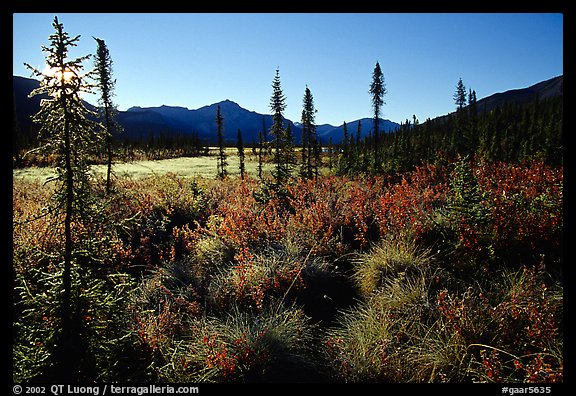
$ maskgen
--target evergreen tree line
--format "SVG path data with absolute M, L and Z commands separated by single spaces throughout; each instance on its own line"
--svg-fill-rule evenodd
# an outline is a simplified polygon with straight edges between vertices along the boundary
M 208 154 L 209 144 L 199 137 L 198 133 L 161 133 L 157 135 L 150 133 L 148 137 L 139 139 L 126 137 L 117 134 L 115 141 L 115 153 L 121 159 L 129 160 L 138 152 L 143 152 L 153 159 L 158 159 L 176 157 L 193 157 Z
M 496 108 L 489 112 L 479 111 L 476 104 L 475 94 L 472 90 L 466 106 L 458 105 L 457 111 L 447 116 L 427 120 L 421 124 L 414 115 L 412 120 L 406 119 L 395 131 L 380 135 L 377 143 L 381 148 L 382 161 L 380 165 L 384 171 L 397 172 L 408 170 L 419 164 L 434 162 L 440 159 L 452 160 L 458 156 L 474 156 L 490 161 L 518 162 L 536 160 L 555 166 L 561 166 L 563 162 L 563 145 L 562 141 L 563 119 L 563 98 L 559 97 L 522 104 L 510 102 Z M 371 133 L 361 139 L 361 127 L 359 123 L 357 134 L 350 133 L 345 129 L 343 140 L 339 147 L 340 154 L 337 167 L 338 174 L 370 173 L 374 167 L 372 155 L 375 138 Z M 458 95 L 458 104 L 462 96 Z
M 170 132 L 155 134 L 151 132 L 141 137 L 131 137 L 117 131 L 113 131 L 110 140 L 110 146 L 113 156 L 119 161 L 129 161 L 145 159 L 151 159 L 155 160 L 182 157 L 192 157 L 208 155 L 210 145 L 208 141 L 199 137 L 198 133 L 170 133 Z M 55 165 L 48 160 L 44 161 L 39 157 L 30 154 L 38 152 L 30 151 L 42 144 L 38 139 L 38 126 L 31 127 L 30 134 L 21 133 L 15 120 L 13 138 L 13 164 L 15 168 L 33 165 Z M 89 153 L 88 163 L 94 164 L 106 163 L 110 153 L 100 150 Z

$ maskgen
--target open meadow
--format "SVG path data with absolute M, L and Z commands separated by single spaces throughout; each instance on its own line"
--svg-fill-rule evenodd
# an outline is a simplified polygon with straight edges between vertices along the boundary
M 173 173 L 179 176 L 188 177 L 215 178 L 217 174 L 217 157 L 213 155 L 207 156 L 185 157 L 157 160 L 147 160 L 119 163 L 114 165 L 113 171 L 116 177 L 127 177 L 138 178 L 155 175 L 160 175 L 168 173 Z M 44 181 L 55 175 L 54 171 L 52 167 L 29 167 L 13 169 L 13 178 L 35 179 Z M 231 176 L 239 176 L 239 158 L 234 149 L 229 151 L 227 159 L 228 165 L 227 170 Z M 258 162 L 256 157 L 251 155 L 246 155 L 246 173 L 256 178 L 258 174 Z M 106 165 L 91 165 L 91 173 L 96 177 L 103 177 L 106 173 Z M 263 167 L 263 172 L 269 174 L 273 165 L 264 162 Z

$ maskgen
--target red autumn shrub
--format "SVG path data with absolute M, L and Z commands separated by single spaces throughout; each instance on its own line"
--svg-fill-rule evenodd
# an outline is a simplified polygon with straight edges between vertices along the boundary
M 465 292 L 459 295 L 444 289 L 437 294 L 436 304 L 438 312 L 444 319 L 448 330 L 460 334 L 473 352 L 477 352 L 478 372 L 481 380 L 487 380 L 491 382 L 561 382 L 563 375 L 563 365 L 561 353 L 561 345 L 556 344 L 562 339 L 562 288 L 550 283 L 544 272 L 533 267 L 525 267 L 514 272 L 505 271 L 498 283 L 491 282 L 492 287 L 497 286 L 494 290 L 483 292 L 476 287 L 471 287 Z
M 476 171 L 478 175 L 478 183 L 486 193 L 486 202 L 490 212 L 491 223 L 490 236 L 495 249 L 502 251 L 513 249 L 517 251 L 529 251 L 536 255 L 542 253 L 550 253 L 561 248 L 563 224 L 563 168 L 552 168 L 541 163 L 534 162 L 524 165 L 501 163 L 480 163 Z

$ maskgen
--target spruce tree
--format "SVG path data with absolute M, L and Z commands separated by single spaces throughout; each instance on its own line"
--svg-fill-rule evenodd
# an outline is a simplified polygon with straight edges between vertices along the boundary
M 475 90 L 469 89 L 468 102 L 468 118 L 469 116 L 467 141 L 468 145 L 468 152 L 473 154 L 477 150 L 479 145 L 478 128 L 478 118 L 477 103 L 476 94 Z
M 349 172 L 352 165 L 353 165 L 351 161 L 349 149 L 349 135 L 348 130 L 347 124 L 344 120 L 343 127 L 343 133 L 342 150 L 339 163 L 339 172 L 345 174 Z
M 272 173 L 276 184 L 275 186 L 277 190 L 281 189 L 290 176 L 290 171 L 284 160 L 286 157 L 285 152 L 287 148 L 287 143 L 286 130 L 284 127 L 284 118 L 283 113 L 286 108 L 286 98 L 282 91 L 279 73 L 279 69 L 276 69 L 276 73 L 272 85 L 273 91 L 270 103 L 270 108 L 272 111 L 272 115 L 273 123 L 270 131 L 274 138 L 275 152 L 274 158 L 276 166 L 276 170 Z
M 349 152 L 349 137 L 347 124 L 344 120 L 343 127 L 343 133 L 342 150 L 342 154 L 346 162 Z
M 468 129 L 468 123 L 467 114 L 462 109 L 466 106 L 467 100 L 466 89 L 461 78 L 460 78 L 457 84 L 456 91 L 453 97 L 457 108 L 456 113 L 456 120 L 455 127 L 452 131 L 451 140 L 451 148 L 454 153 L 459 153 L 464 154 L 467 150 L 467 146 L 466 137 Z
M 305 110 L 302 111 L 301 120 L 302 127 L 301 132 L 301 142 L 302 146 L 301 155 L 301 159 L 300 176 L 303 178 L 308 178 L 308 158 L 310 154 L 310 150 L 308 129 L 304 126 L 305 122 Z
M 217 109 L 216 121 L 217 131 L 217 136 L 219 151 L 217 166 L 218 175 L 221 179 L 225 178 L 227 173 L 226 168 L 227 164 L 226 157 L 224 142 L 223 129 L 223 118 L 221 114 L 220 106 L 218 104 Z
M 463 108 L 466 104 L 466 89 L 463 83 L 461 78 L 460 78 L 457 84 L 456 91 L 453 96 L 457 109 L 458 110 Z
M 381 108 L 384 103 L 385 105 L 383 98 L 387 91 L 385 87 L 384 78 L 379 62 L 376 63 L 372 76 L 372 82 L 369 91 L 372 97 L 373 119 L 373 148 L 374 170 L 378 172 L 381 168 L 381 160 L 379 144 L 379 123 L 381 115 Z
M 104 40 L 98 38 L 94 38 L 97 43 L 97 49 L 96 53 L 95 64 L 97 87 L 101 94 L 99 101 L 102 107 L 105 130 L 105 142 L 107 158 L 106 193 L 109 194 L 111 187 L 111 181 L 112 159 L 113 155 L 112 146 L 112 136 L 113 130 L 118 130 L 119 126 L 114 120 L 117 111 L 112 100 L 114 88 L 116 81 L 112 79 L 112 61 L 107 47 Z
M 313 168 L 318 164 L 314 164 L 315 160 L 315 156 L 313 155 L 311 150 L 312 144 L 316 139 L 316 134 L 315 115 L 316 111 L 314 105 L 313 97 L 310 89 L 306 85 L 305 94 L 303 99 L 302 126 L 303 151 L 302 158 L 303 161 L 302 166 L 303 171 L 302 174 L 304 178 L 313 178 Z
M 64 249 L 60 314 L 61 326 L 60 338 L 57 342 L 55 357 L 59 365 L 55 370 L 65 378 L 71 378 L 77 370 L 78 359 L 77 342 L 79 334 L 72 330 L 80 327 L 78 316 L 72 303 L 72 270 L 75 253 L 72 231 L 73 220 L 83 214 L 86 209 L 90 190 L 87 160 L 92 148 L 98 144 L 98 137 L 94 131 L 101 126 L 88 118 L 97 116 L 85 107 L 80 97 L 81 93 L 90 93 L 93 86 L 87 82 L 92 72 L 82 74 L 83 62 L 90 58 L 90 54 L 70 61 L 67 56 L 70 48 L 76 46 L 80 36 L 70 37 L 56 16 L 52 24 L 55 32 L 49 36 L 50 46 L 42 46 L 42 50 L 46 53 L 47 72 L 42 72 L 25 63 L 35 76 L 40 78 L 40 87 L 31 92 L 30 96 L 46 94 L 50 97 L 41 101 L 40 110 L 33 118 L 34 122 L 40 124 L 39 138 L 41 145 L 39 149 L 55 155 L 57 159 L 55 181 L 59 184 L 56 195 L 57 210 L 64 210 Z

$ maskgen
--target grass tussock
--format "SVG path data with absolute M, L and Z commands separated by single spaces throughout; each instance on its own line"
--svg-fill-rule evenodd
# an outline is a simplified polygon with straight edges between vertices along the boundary
M 372 247 L 368 253 L 358 254 L 353 261 L 354 267 L 354 271 L 353 278 L 363 296 L 367 296 L 384 286 L 391 287 L 390 283 L 394 284 L 399 278 L 411 278 L 418 274 L 422 274 L 430 269 L 433 258 L 429 249 L 422 249 L 418 248 L 414 241 L 406 237 L 400 238 L 390 238 L 384 239 Z
M 269 305 L 258 313 L 245 311 L 237 307 L 233 308 L 225 315 L 218 317 L 204 317 L 188 321 L 186 337 L 169 345 L 160 352 L 165 364 L 158 369 L 161 380 L 173 382 L 221 382 L 272 381 L 278 378 L 285 378 L 286 370 L 291 370 L 293 381 L 304 381 L 313 369 L 313 358 L 312 349 L 314 328 L 299 309 Z
M 326 331 L 325 340 L 327 359 L 332 362 L 333 375 L 345 382 L 553 382 L 562 381 L 563 364 L 559 353 L 561 349 L 562 297 L 562 286 L 544 271 L 533 267 L 504 268 L 492 279 L 453 279 L 454 275 L 444 270 L 425 252 L 420 251 L 413 242 L 387 240 L 355 259 L 354 279 L 362 293 L 358 304 L 340 313 L 335 326 Z

